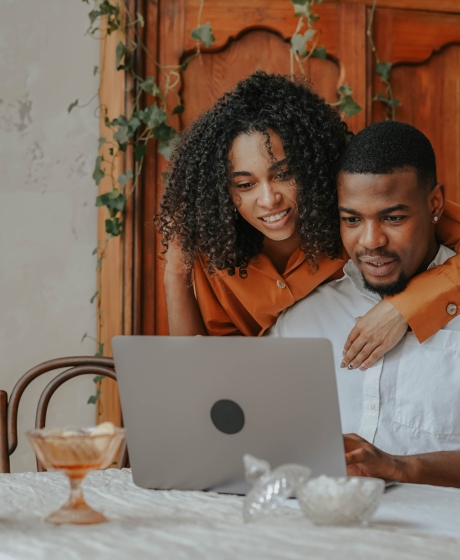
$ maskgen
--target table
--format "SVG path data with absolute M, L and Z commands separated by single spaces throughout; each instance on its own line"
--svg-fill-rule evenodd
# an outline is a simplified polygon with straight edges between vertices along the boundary
M 62 560 L 199 559 L 225 560 L 236 559 L 266 560 L 329 559 L 390 559 L 395 560 L 460 559 L 460 490 L 416 485 L 402 485 L 384 495 L 382 504 L 369 527 L 318 527 L 302 516 L 294 499 L 268 517 L 254 524 L 243 524 L 241 510 L 242 498 L 201 492 L 165 491 L 151 491 L 138 488 L 133 484 L 130 469 L 91 472 L 85 481 L 84 492 L 88 503 L 103 512 L 111 521 L 106 524 L 91 526 L 56 526 L 44 523 L 44 517 L 63 503 L 68 497 L 68 481 L 61 473 L 24 473 L 0 475 L 0 560 Z

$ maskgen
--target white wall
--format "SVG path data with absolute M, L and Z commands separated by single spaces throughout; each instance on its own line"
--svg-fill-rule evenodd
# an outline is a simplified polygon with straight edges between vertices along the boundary
M 68 105 L 77 98 L 82 102 L 89 100 L 97 90 L 98 77 L 93 77 L 93 67 L 99 64 L 99 42 L 85 35 L 89 21 L 87 15 L 92 7 L 81 0 L 1 0 L 0 37 L 0 389 L 10 392 L 18 378 L 30 367 L 54 357 L 94 353 L 94 343 L 88 340 L 80 344 L 83 333 L 95 334 L 95 308 L 88 302 L 95 290 L 95 257 L 91 254 L 97 243 L 96 187 L 91 177 L 97 148 L 98 122 L 94 115 L 95 101 L 88 107 L 67 112 Z M 67 382 L 55 395 L 51 403 L 47 423 L 51 425 L 86 425 L 95 423 L 94 405 L 86 405 L 87 397 L 94 392 L 93 378 L 87 376 Z M 46 379 L 37 380 L 26 392 L 19 410 L 20 422 L 19 447 L 12 457 L 12 470 L 17 471 L 35 470 L 34 458 L 24 435 L 26 429 L 33 427 L 38 394 L 52 376 L 47 374 Z

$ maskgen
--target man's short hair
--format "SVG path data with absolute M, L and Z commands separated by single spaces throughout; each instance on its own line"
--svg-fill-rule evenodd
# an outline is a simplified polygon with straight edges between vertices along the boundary
M 415 168 L 419 181 L 429 188 L 433 188 L 437 184 L 435 154 L 429 139 L 420 131 L 411 125 L 396 121 L 381 121 L 372 124 L 361 131 L 352 138 L 339 163 L 339 171 L 354 174 L 387 174 L 406 168 Z

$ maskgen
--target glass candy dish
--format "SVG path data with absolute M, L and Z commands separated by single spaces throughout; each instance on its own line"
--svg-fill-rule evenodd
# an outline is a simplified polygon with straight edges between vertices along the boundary
M 115 459 L 116 455 L 125 436 L 125 430 L 106 422 L 94 428 L 80 429 L 38 429 L 27 432 L 27 436 L 39 460 L 45 468 L 64 472 L 70 480 L 70 496 L 67 502 L 58 510 L 54 512 L 46 518 L 47 522 L 58 524 L 70 523 L 75 524 L 93 524 L 107 522 L 107 518 L 103 514 L 92 509 L 84 500 L 81 487 L 83 480 L 90 470 L 108 468 Z
M 296 493 L 302 512 L 316 524 L 325 525 L 367 524 L 377 509 L 385 488 L 384 480 L 367 477 L 346 477 L 336 478 L 324 476 L 311 479 L 298 487 Z

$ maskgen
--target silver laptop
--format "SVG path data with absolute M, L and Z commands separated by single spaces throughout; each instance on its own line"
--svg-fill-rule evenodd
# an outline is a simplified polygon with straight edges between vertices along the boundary
M 117 336 L 112 342 L 123 416 L 134 482 L 143 488 L 201 490 L 206 489 L 243 494 L 250 488 L 243 480 L 243 455 L 247 453 L 268 461 L 273 468 L 285 463 L 299 463 L 311 467 L 313 475 L 346 476 L 346 470 L 331 342 L 325 339 L 288 339 L 232 337 L 195 337 Z

